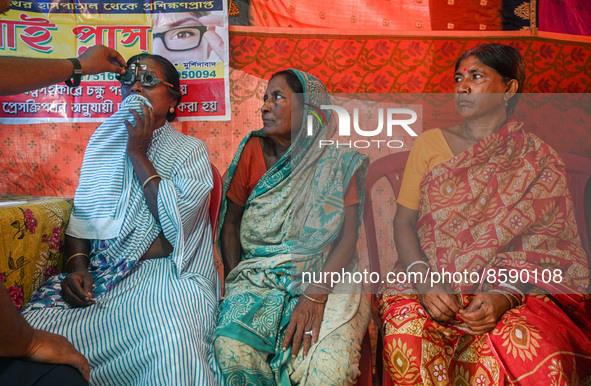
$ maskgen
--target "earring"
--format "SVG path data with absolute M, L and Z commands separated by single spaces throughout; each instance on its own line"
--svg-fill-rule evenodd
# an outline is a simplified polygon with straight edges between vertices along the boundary
M 503 96 L 504 104 L 505 108 L 507 108 L 508 104 L 508 98 L 506 97 L 506 93 L 504 97 Z
M 169 111 L 170 113 L 174 113 L 175 110 L 174 107 L 170 107 Z

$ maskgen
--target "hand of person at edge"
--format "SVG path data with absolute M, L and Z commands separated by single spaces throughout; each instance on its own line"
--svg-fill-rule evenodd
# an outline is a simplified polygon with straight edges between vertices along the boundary
M 428 285 L 417 285 L 417 290 L 419 293 L 420 302 L 427 313 L 432 319 L 440 323 L 448 322 L 454 319 L 461 307 L 456 297 L 447 284 L 436 284 L 432 286 Z
M 34 330 L 31 345 L 24 358 L 31 361 L 36 362 L 54 364 L 61 364 L 73 366 L 81 373 L 86 381 L 90 381 L 90 371 L 87 359 L 79 352 L 75 348 L 65 337 L 42 330 Z
M 84 75 L 90 75 L 99 74 L 105 72 L 111 72 L 121 74 L 125 73 L 125 69 L 127 64 L 123 57 L 114 49 L 101 45 L 96 45 L 89 48 L 78 58 Z
M 134 109 L 128 109 L 134 115 L 134 126 L 129 121 L 125 121 L 128 133 L 127 151 L 128 155 L 146 155 L 154 132 L 154 115 L 152 110 L 144 104 L 142 102 L 141 107 L 144 118 Z
M 318 340 L 320 329 L 324 314 L 325 304 L 318 303 L 308 300 L 305 296 L 301 295 L 297 304 L 292 313 L 282 345 L 284 352 L 291 342 L 292 348 L 291 354 L 293 359 L 296 357 L 303 342 L 303 357 L 306 357 L 311 346 L 315 344 Z M 324 302 L 328 299 L 328 295 L 324 294 L 307 295 L 316 300 Z M 303 333 L 310 330 L 314 331 L 312 335 Z
M 61 283 L 62 295 L 63 299 L 73 307 L 84 307 L 89 306 L 95 303 L 92 298 L 93 278 L 89 272 L 78 271 L 70 273 Z
M 504 295 L 495 293 L 478 293 L 473 299 L 467 307 L 459 312 L 460 316 L 464 323 L 462 329 L 471 335 L 482 335 L 494 329 L 498 322 L 507 311 L 511 309 L 511 305 L 509 301 Z

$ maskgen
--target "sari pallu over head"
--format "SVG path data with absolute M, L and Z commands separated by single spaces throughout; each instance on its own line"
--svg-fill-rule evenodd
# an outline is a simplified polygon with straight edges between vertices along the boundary
M 354 151 L 318 146 L 318 140 L 330 138 L 336 130 L 336 121 L 328 113 L 325 120 L 314 120 L 313 125 L 313 136 L 307 136 L 305 115 L 302 127 L 284 156 L 265 173 L 246 202 L 240 229 L 240 241 L 242 248 L 241 262 L 229 275 L 226 282 L 226 297 L 221 306 L 217 334 L 227 336 L 248 344 L 258 350 L 278 354 L 271 364 L 285 380 L 285 373 L 279 370 L 290 358 L 290 349 L 283 353 L 280 346 L 291 314 L 303 289 L 300 280 L 301 273 L 306 271 L 317 272 L 322 268 L 334 242 L 338 236 L 344 219 L 344 196 L 350 181 L 356 172 L 359 203 L 358 230 L 361 222 L 364 192 L 363 184 L 368 163 L 366 157 Z M 323 84 L 313 76 L 292 69 L 303 85 L 306 106 L 329 104 L 329 96 Z M 220 224 L 224 222 L 227 206 L 226 195 L 245 145 L 251 137 L 264 136 L 262 129 L 250 133 L 242 142 L 229 168 L 224 187 Z M 347 321 L 349 316 L 343 315 L 341 324 Z M 330 332 L 322 331 L 320 338 Z
M 494 278 L 494 288 L 507 279 L 510 270 L 519 275 L 519 282 L 528 282 L 551 294 L 582 294 L 586 291 L 589 271 L 586 256 L 579 239 L 572 198 L 568 188 L 564 165 L 554 150 L 534 135 L 522 132 L 522 124 L 512 122 L 469 149 L 429 171 L 422 180 L 420 191 L 420 211 L 417 227 L 422 249 L 428 257 L 431 267 L 451 273 L 478 273 L 479 283 L 471 279 L 451 283 L 455 290 L 462 293 L 478 292 L 487 277 Z

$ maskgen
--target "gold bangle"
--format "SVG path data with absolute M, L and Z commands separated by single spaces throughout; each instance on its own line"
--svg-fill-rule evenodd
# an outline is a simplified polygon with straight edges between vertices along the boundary
M 142 190 L 145 189 L 146 186 L 152 179 L 157 178 L 162 178 L 157 174 L 155 174 L 146 179 L 142 185 Z
M 332 292 L 333 289 L 326 286 L 325 286 L 318 284 L 314 283 L 310 283 L 309 286 L 313 286 L 327 291 Z
M 302 293 L 303 296 L 310 301 L 315 302 L 313 303 L 324 304 L 327 302 L 325 301 L 323 301 L 317 300 L 309 296 L 304 293 Z
M 65 264 L 66 267 L 70 261 L 71 260 L 75 257 L 80 256 L 87 256 L 85 257 L 89 258 L 89 255 L 84 253 L 78 253 L 71 255 L 67 260 Z

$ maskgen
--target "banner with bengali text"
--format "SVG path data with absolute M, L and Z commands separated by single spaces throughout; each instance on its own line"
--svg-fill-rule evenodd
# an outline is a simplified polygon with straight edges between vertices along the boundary
M 114 0 L 12 0 L 10 11 L 0 17 L 0 55 L 42 58 L 65 58 L 76 57 L 95 44 L 103 44 L 119 51 L 126 60 L 135 54 L 152 53 L 164 56 L 174 64 L 180 75 L 183 98 L 178 107 L 177 119 L 181 121 L 200 120 L 229 120 L 231 111 L 229 103 L 228 14 L 226 1 L 220 0 L 194 2 L 139 0 L 118 1 Z M 71 88 L 63 83 L 17 95 L 0 98 L 0 123 L 87 122 L 102 121 L 117 110 L 121 102 L 121 85 L 112 72 L 96 75 L 84 76 L 80 86 Z

